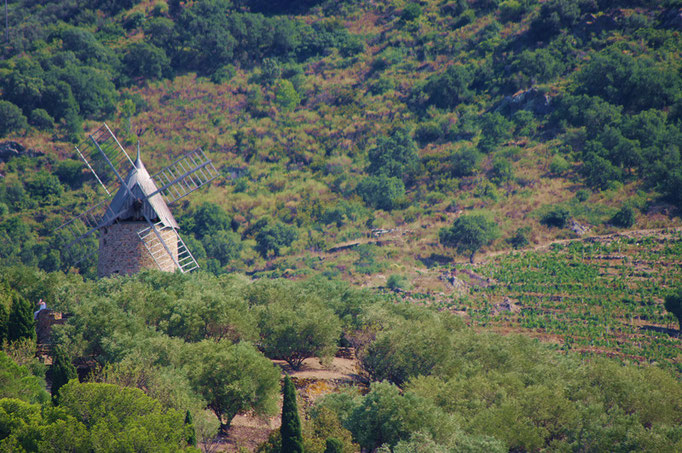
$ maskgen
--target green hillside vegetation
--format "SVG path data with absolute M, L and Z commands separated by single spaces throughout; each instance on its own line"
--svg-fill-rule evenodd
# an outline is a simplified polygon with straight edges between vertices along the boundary
M 681 286 L 682 134 L 682 3 L 678 0 L 375 0 L 42 1 L 8 1 L 8 38 L 0 48 L 0 339 L 7 361 L 0 351 L 0 389 L 0 446 L 44 451 L 73 436 L 87 452 L 115 437 L 123 450 L 192 449 L 192 428 L 199 443 L 227 430 L 236 414 L 276 414 L 281 374 L 271 360 L 282 359 L 295 371 L 310 356 L 327 363 L 340 347 L 354 347 L 369 388 L 351 388 L 300 408 L 305 451 L 411 451 L 682 451 L 682 357 L 677 322 Z M 138 144 L 151 174 L 200 145 L 221 173 L 219 179 L 171 207 L 182 236 L 202 269 L 191 275 L 144 272 L 138 276 L 96 280 L 96 254 L 82 261 L 64 252 L 65 237 L 55 228 L 103 199 L 100 189 L 73 149 L 106 121 L 131 156 Z M 45 394 L 45 367 L 35 360 L 31 304 L 40 299 L 71 316 L 54 330 L 55 356 L 73 378 L 68 362 L 78 367 L 82 383 L 57 381 L 68 397 Z M 115 402 L 119 398 L 131 403 L 130 417 L 87 419 L 81 410 L 96 399 Z M 98 243 L 90 236 L 77 248 L 75 256 Z M 276 435 L 260 450 L 278 452 Z

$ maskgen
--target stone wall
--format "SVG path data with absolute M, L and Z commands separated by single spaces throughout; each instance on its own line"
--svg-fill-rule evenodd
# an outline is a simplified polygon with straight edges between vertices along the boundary
M 99 244 L 98 277 L 106 277 L 119 274 L 126 275 L 134 274 L 145 268 L 156 269 L 160 268 L 136 233 L 149 225 L 145 222 L 121 222 L 102 229 Z M 152 249 L 159 252 L 157 259 L 163 271 L 173 272 L 178 268 L 155 236 L 150 237 L 148 244 Z M 171 229 L 159 232 L 176 261 L 178 256 L 178 245 L 176 233 Z

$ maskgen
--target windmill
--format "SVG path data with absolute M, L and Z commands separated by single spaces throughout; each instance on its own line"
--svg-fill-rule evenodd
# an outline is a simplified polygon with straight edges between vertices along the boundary
M 105 123 L 75 149 L 104 191 L 103 199 L 80 215 L 60 226 L 55 232 L 65 245 L 64 249 L 72 264 L 80 262 L 99 251 L 98 262 L 98 277 L 104 277 L 119 274 L 133 274 L 144 268 L 157 268 L 163 271 L 173 272 L 179 270 L 184 274 L 200 267 L 178 233 L 178 225 L 168 207 L 217 177 L 219 173 L 200 148 L 190 151 L 157 173 L 150 175 L 141 160 L 139 144 L 134 162 Z M 98 239 L 98 247 L 94 239 Z

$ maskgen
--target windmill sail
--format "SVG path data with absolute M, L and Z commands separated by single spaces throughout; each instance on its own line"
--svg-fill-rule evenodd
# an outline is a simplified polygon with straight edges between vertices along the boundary
M 168 203 L 171 204 L 186 196 L 216 178 L 219 174 L 213 165 L 212 161 L 208 159 L 200 147 L 186 154 L 175 162 L 152 176 L 152 178 Z
M 87 140 L 75 148 L 81 158 L 94 175 L 109 196 L 111 196 L 118 186 L 123 184 L 123 177 L 129 170 L 133 166 L 133 162 L 112 132 L 105 122 L 99 129 L 89 136 Z

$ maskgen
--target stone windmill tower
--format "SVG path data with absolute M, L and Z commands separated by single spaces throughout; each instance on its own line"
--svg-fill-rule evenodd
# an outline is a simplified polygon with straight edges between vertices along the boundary
M 98 277 L 104 277 L 120 274 L 132 274 L 146 268 L 154 268 L 170 272 L 178 270 L 184 273 L 196 269 L 198 265 L 178 233 L 178 225 L 168 206 L 217 177 L 219 173 L 200 148 L 186 154 L 172 164 L 151 176 L 141 161 L 139 147 L 134 163 L 106 124 L 75 149 L 104 190 L 104 199 L 83 213 L 55 230 L 65 245 L 65 250 L 73 263 L 79 262 L 98 251 Z M 90 237 L 98 237 L 98 246 L 92 241 L 84 241 Z

